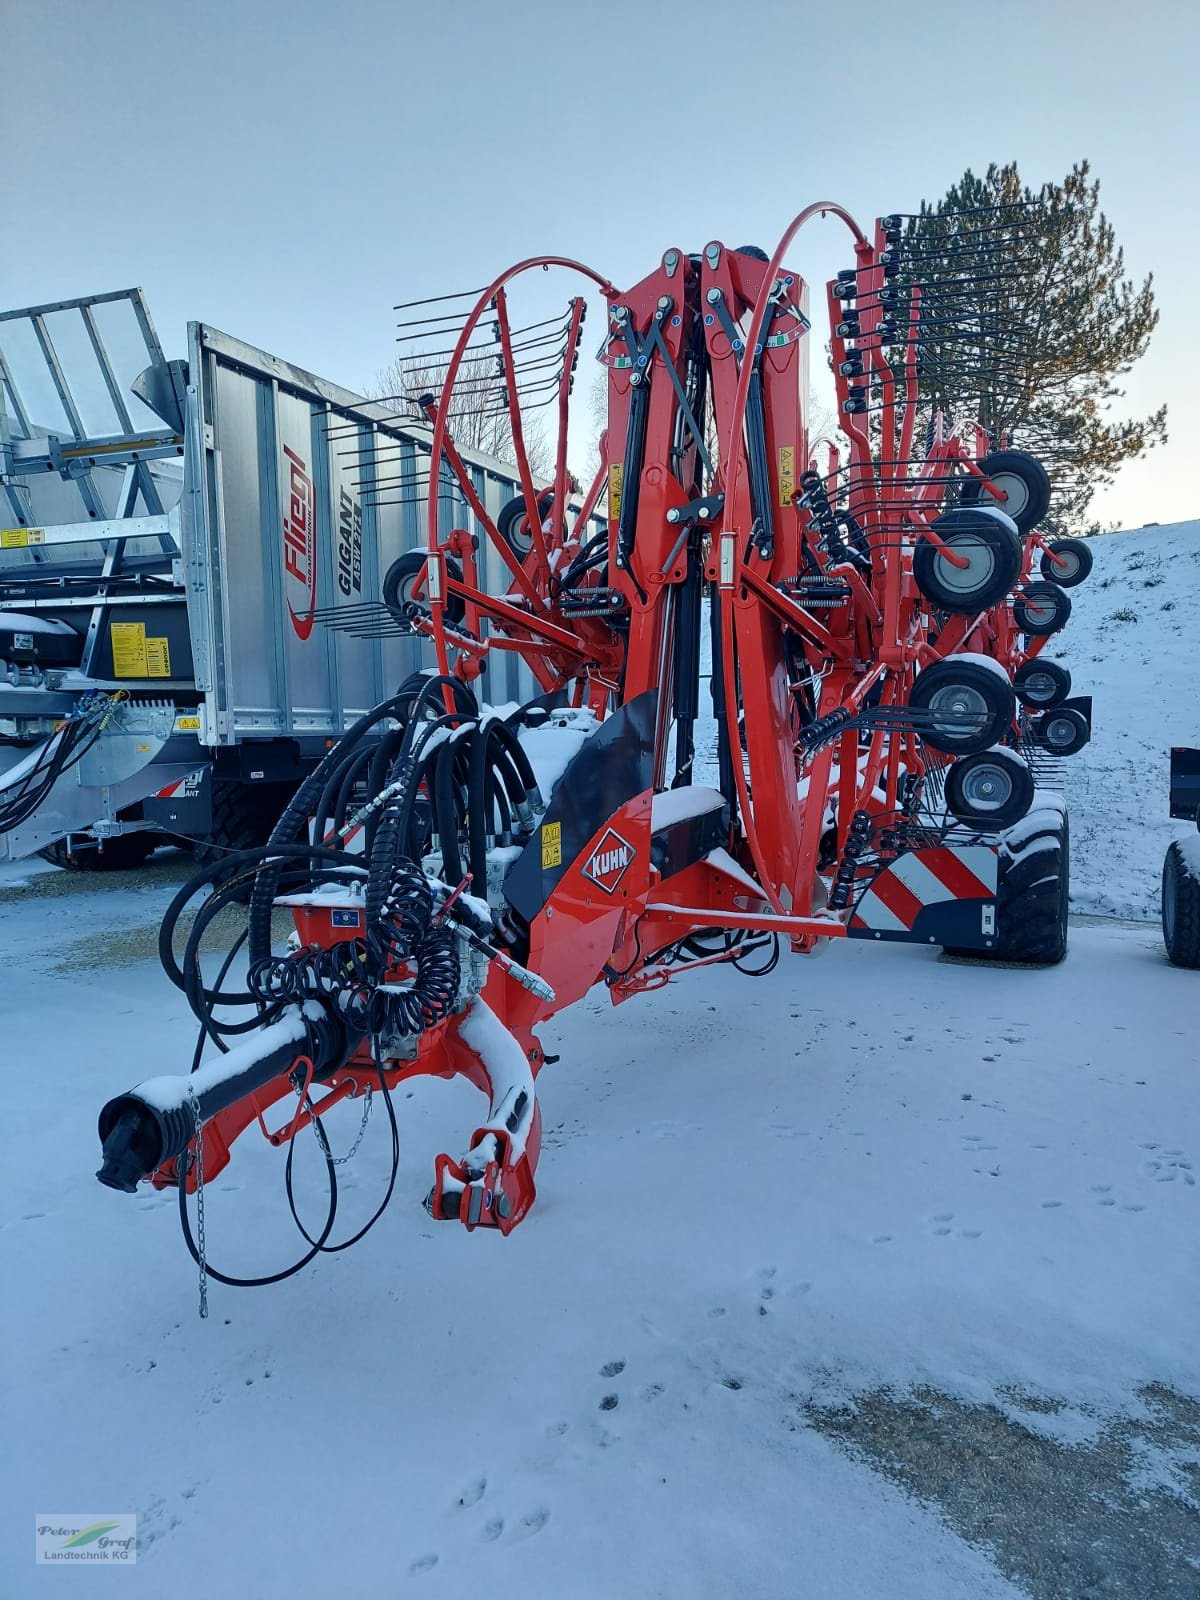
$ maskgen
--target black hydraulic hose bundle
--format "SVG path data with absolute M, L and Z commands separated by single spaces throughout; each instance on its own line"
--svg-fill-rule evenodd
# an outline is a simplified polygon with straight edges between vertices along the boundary
M 99 739 L 114 708 L 114 697 L 99 695 L 81 703 L 78 713 L 74 715 L 46 741 L 30 766 L 16 779 L 0 779 L 0 835 L 17 828 L 37 811 L 62 775 L 78 764 Z
M 481 718 L 471 692 L 455 679 L 419 672 L 348 730 L 302 783 L 264 846 L 226 854 L 203 868 L 176 895 L 164 917 L 158 946 L 164 971 L 184 993 L 201 1026 L 190 1078 L 157 1080 L 109 1102 L 101 1114 L 102 1182 L 131 1193 L 143 1177 L 175 1162 L 183 1232 L 190 1251 L 214 1279 L 239 1286 L 273 1283 L 299 1270 L 317 1254 L 347 1247 L 374 1225 L 392 1197 L 399 1165 L 398 1131 L 382 1063 L 384 1042 L 421 1034 L 449 1015 L 461 991 L 458 932 L 439 906 L 468 873 L 485 894 L 490 846 L 525 841 L 542 803 L 532 767 L 513 729 L 495 715 Z M 193 1234 L 187 1206 L 187 1181 L 204 1121 L 280 1077 L 306 1056 L 313 1070 L 291 1078 L 325 1161 L 329 1208 L 316 1231 L 301 1222 L 293 1190 L 294 1138 L 289 1138 L 285 1181 L 291 1213 L 306 1242 L 306 1255 L 285 1270 L 262 1277 L 236 1278 L 212 1269 Z M 390 1126 L 392 1157 L 385 1195 L 371 1218 L 349 1239 L 329 1244 L 337 1207 L 336 1166 L 310 1089 L 335 1073 L 365 1037 L 369 1039 Z M 272 911 L 279 895 L 308 899 L 320 891 L 347 894 L 362 905 L 363 931 L 328 948 L 299 947 L 277 955 L 272 949 Z M 200 966 L 205 936 L 221 914 L 236 910 L 246 918 L 212 981 Z M 427 876 L 421 862 L 439 849 L 445 882 Z M 226 986 L 233 963 L 244 950 L 247 960 L 245 983 Z M 180 952 L 176 950 L 184 912 L 202 895 Z M 205 1043 L 220 1053 L 203 1061 Z

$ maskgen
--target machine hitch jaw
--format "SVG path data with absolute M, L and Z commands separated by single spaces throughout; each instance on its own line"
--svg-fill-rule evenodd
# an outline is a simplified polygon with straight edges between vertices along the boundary
M 527 1150 L 515 1156 L 510 1135 L 502 1130 L 485 1128 L 476 1130 L 467 1153 L 460 1162 L 443 1153 L 436 1158 L 434 1184 L 424 1204 L 434 1220 L 459 1220 L 470 1232 L 480 1226 L 496 1227 L 506 1237 L 527 1214 L 536 1196 L 533 1172 Z

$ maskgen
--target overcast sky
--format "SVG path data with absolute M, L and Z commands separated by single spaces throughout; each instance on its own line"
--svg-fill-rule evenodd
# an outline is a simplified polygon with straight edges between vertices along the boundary
M 1076 159 L 1088 157 L 1133 275 L 1153 271 L 1162 315 L 1148 356 L 1128 381 L 1129 413 L 1169 402 L 1171 442 L 1124 472 L 1096 510 L 1121 526 L 1200 515 L 1193 460 L 1200 409 L 1196 394 L 1199 101 L 1195 86 L 1200 7 L 1182 0 L 1044 0 L 991 7 L 633 0 L 558 5 L 546 0 L 337 0 L 212 0 L 179 6 L 157 0 L 1 0 L 0 306 L 12 307 L 141 284 L 169 355 L 184 354 L 187 320 L 203 320 L 355 389 L 370 383 L 394 353 L 394 301 L 480 285 L 516 258 L 553 251 L 581 258 L 620 284 L 643 277 L 670 245 L 696 250 L 711 238 L 772 248 L 793 214 L 816 197 L 839 200 L 864 221 L 941 194 L 964 170 L 1015 158 L 1027 182 L 1061 178 Z M 804 235 L 792 263 L 816 284 L 849 261 L 843 239 L 827 224 Z

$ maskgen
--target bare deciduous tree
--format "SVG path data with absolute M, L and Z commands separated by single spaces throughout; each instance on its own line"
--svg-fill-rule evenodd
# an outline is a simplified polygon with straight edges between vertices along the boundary
M 513 466 L 518 464 L 512 426 L 495 355 L 466 357 L 459 369 L 450 402 L 450 430 L 455 445 L 483 452 Z M 446 366 L 419 356 L 397 357 L 377 375 L 374 398 L 404 416 L 426 418 L 416 403 L 426 393 L 439 400 Z M 555 451 L 540 410 L 523 409 L 519 423 L 532 478 L 540 488 L 553 475 Z

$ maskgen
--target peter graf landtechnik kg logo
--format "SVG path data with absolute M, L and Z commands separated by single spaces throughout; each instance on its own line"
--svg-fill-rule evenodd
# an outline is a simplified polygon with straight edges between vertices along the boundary
M 82 1514 L 42 1513 L 35 1517 L 35 1557 L 37 1564 L 78 1561 L 136 1563 L 136 1516 L 132 1514 Z

